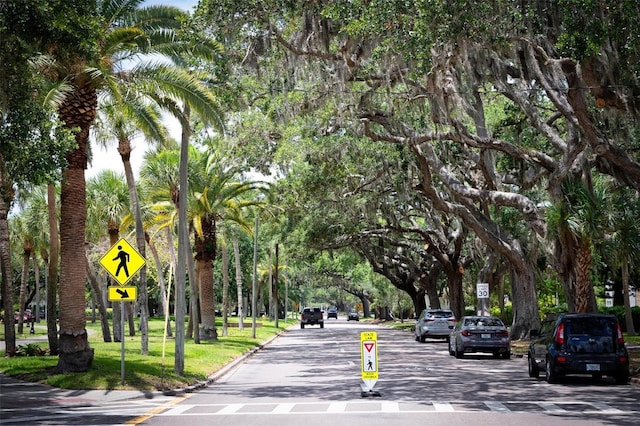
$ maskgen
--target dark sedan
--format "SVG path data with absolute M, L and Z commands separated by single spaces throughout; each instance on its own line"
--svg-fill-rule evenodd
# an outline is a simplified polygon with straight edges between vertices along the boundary
M 449 354 L 458 358 L 462 358 L 465 353 L 492 353 L 496 359 L 500 356 L 508 360 L 511 355 L 511 345 L 509 332 L 503 322 L 498 317 L 482 316 L 465 316 L 458 323 L 450 335 L 449 342 Z

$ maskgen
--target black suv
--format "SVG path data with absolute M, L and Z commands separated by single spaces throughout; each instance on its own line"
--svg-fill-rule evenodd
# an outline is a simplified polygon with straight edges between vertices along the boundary
M 544 322 L 541 330 L 531 330 L 532 341 L 529 346 L 528 357 L 528 369 L 530 377 L 538 377 L 541 370 L 545 371 L 547 382 L 552 383 L 557 382 L 558 378 L 567 374 L 588 374 L 598 380 L 604 375 L 613 376 L 617 384 L 627 384 L 629 377 L 629 357 L 624 342 L 622 331 L 619 323 L 614 315 L 600 314 L 561 314 L 555 317 L 550 317 Z

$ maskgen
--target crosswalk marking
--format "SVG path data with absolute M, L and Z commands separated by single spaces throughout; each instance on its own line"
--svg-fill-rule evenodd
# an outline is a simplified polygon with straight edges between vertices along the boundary
M 487 401 L 489 402 L 485 402 L 485 404 L 491 411 L 498 412 L 508 412 L 510 411 L 503 403 L 494 401 Z
M 540 402 L 537 404 L 541 407 L 546 411 L 553 413 L 565 413 L 568 412 L 564 409 L 553 403 L 544 402 Z
M 480 403 L 486 411 L 497 412 L 531 412 L 540 411 L 555 414 L 563 414 L 584 415 L 609 413 L 614 414 L 640 414 L 640 407 L 623 410 L 601 402 L 569 401 L 531 401 L 527 400 L 509 401 L 436 401 L 428 403 L 409 401 L 361 400 L 349 400 L 347 401 L 317 402 L 305 401 L 291 402 L 231 404 L 183 404 L 172 407 L 160 414 L 154 414 L 161 416 L 199 416 L 205 414 L 209 416 L 240 415 L 288 415 L 333 414 L 347 413 L 356 414 L 387 413 L 451 413 L 478 412 Z
M 446 402 L 439 402 L 435 403 L 435 401 L 433 404 L 435 411 L 440 412 L 453 412 L 455 411 L 453 407 L 450 403 Z

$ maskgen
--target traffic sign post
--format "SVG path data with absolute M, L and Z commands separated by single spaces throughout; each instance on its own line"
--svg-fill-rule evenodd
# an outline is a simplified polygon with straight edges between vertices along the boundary
M 377 334 L 376 332 L 362 332 L 360 336 L 361 365 L 362 389 L 361 396 L 380 396 L 378 392 L 373 392 L 373 388 L 378 379 L 378 357 Z
M 489 283 L 477 283 L 476 286 L 477 295 L 478 303 L 478 315 L 485 316 L 489 316 L 490 314 L 488 306 L 489 296 L 490 295 L 489 290 Z
M 109 286 L 108 291 L 109 301 L 116 301 L 120 302 L 135 301 L 137 297 L 137 287 L 123 287 L 146 263 L 145 259 L 126 239 L 121 238 L 103 255 L 99 262 L 103 267 L 121 287 Z M 125 308 L 124 303 L 121 303 L 121 384 L 124 385 L 125 377 L 125 341 L 124 336 Z

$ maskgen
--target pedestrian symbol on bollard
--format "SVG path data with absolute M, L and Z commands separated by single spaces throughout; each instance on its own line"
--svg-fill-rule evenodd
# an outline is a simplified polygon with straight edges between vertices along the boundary
M 138 252 L 126 239 L 122 238 L 117 243 L 113 245 L 107 253 L 100 259 L 100 263 L 109 274 L 122 286 L 143 267 L 146 261 Z

